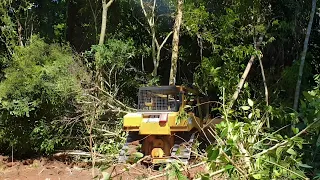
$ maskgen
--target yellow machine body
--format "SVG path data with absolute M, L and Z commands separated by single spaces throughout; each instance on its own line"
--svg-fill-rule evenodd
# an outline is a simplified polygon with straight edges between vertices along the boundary
M 129 113 L 124 116 L 123 128 L 127 131 L 138 131 L 142 135 L 170 135 L 174 132 L 181 131 L 189 131 L 194 128 L 199 129 L 202 124 L 203 117 L 196 117 L 193 112 L 188 112 L 188 119 L 181 119 L 178 124 L 176 123 L 180 112 L 184 110 L 185 106 L 188 105 L 185 94 L 182 94 L 181 100 L 182 100 L 180 108 L 179 106 L 179 111 L 175 112 L 169 112 L 163 111 L 165 112 L 151 111 L 139 111 L 135 113 Z M 159 122 L 157 121 L 153 122 L 147 121 L 153 117 L 162 114 L 167 114 L 167 122 Z M 178 89 L 178 92 L 185 92 L 187 91 L 196 94 L 198 93 L 196 91 L 182 86 L 173 86 Z M 201 103 L 199 98 L 193 101 L 197 103 Z M 199 106 L 195 107 L 201 109 L 201 106 Z
M 199 128 L 200 124 L 201 124 L 200 119 L 194 116 L 193 113 L 189 113 L 190 118 L 186 119 L 182 119 L 179 124 L 176 124 L 176 123 L 178 116 L 178 112 L 171 112 L 173 113 L 168 113 L 168 118 L 167 122 L 164 123 L 160 122 L 147 122 L 147 119 L 151 117 L 148 115 L 140 113 L 130 113 L 124 116 L 124 120 L 123 127 L 124 125 L 124 130 L 129 131 L 139 131 L 139 134 L 144 135 L 170 135 L 174 132 L 185 131 L 189 131 L 194 128 Z M 160 113 L 152 113 L 152 115 L 157 114 L 162 114 Z

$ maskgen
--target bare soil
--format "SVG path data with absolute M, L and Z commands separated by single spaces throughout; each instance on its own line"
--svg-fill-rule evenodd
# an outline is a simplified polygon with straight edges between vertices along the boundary
M 34 159 L 30 159 L 19 161 L 13 161 L 13 163 L 9 157 L 0 156 L 0 180 L 88 180 L 92 179 L 92 170 L 87 165 L 81 164 L 69 164 L 65 162 L 61 162 L 56 160 L 49 160 L 45 158 Z M 99 174 L 98 169 L 94 173 Z
M 151 167 L 147 168 L 145 165 L 138 164 L 133 167 L 130 165 L 121 164 L 113 165 L 102 173 L 99 169 L 95 169 L 95 178 L 92 177 L 92 170 L 91 166 L 86 163 L 69 163 L 66 161 L 54 160 L 50 160 L 46 158 L 32 159 L 17 161 L 12 162 L 10 158 L 2 156 L 0 156 L 0 180 L 82 180 L 101 179 L 104 173 L 110 175 L 112 180 L 125 180 L 146 179 L 167 180 L 169 172 L 164 170 L 155 170 Z M 195 179 L 199 173 L 206 173 L 207 169 L 204 165 L 200 165 L 195 167 L 187 169 L 181 172 L 189 179 Z M 213 179 L 225 179 L 218 176 Z

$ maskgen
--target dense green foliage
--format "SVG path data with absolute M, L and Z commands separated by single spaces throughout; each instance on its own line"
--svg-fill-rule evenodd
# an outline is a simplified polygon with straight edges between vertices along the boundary
M 56 44 L 49 45 L 37 37 L 33 37 L 28 45 L 22 47 L 18 46 L 14 47 L 14 53 L 12 57 L 6 60 L 8 67 L 4 70 L 5 78 L 0 84 L 1 116 L 1 142 L 4 144 L 2 148 L 13 146 L 15 150 L 22 155 L 35 149 L 40 152 L 52 152 L 58 144 L 58 146 L 64 145 L 61 137 L 63 129 L 55 129 L 59 126 L 52 121 L 62 116 L 66 115 L 68 111 L 73 111 L 72 102 L 75 98 L 80 88 L 79 84 L 76 78 L 76 74 L 72 74 L 73 58 L 72 52 L 70 48 L 66 46 L 62 47 Z M 31 139 L 30 143 L 26 143 Z
M 135 110 L 137 102 L 136 92 L 138 87 L 154 84 L 166 85 L 170 74 L 171 46 L 172 36 L 162 48 L 157 77 L 152 77 L 153 66 L 152 57 L 152 37 L 148 23 L 138 0 L 115 0 L 108 12 L 106 31 L 106 40 L 103 45 L 97 45 L 100 32 L 102 1 L 72 0 L 2 0 L 0 5 L 0 153 L 9 154 L 13 151 L 16 156 L 23 157 L 44 154 L 52 154 L 55 150 L 68 149 L 78 149 L 105 154 L 113 161 L 124 139 L 121 130 L 121 118 L 126 113 Z M 261 179 L 320 177 L 320 129 L 319 125 L 320 113 L 320 65 L 319 7 L 315 16 L 310 38 L 302 80 L 302 89 L 298 111 L 292 110 L 295 88 L 298 77 L 300 59 L 311 7 L 311 1 L 283 0 L 279 1 L 243 0 L 225 1 L 186 0 L 183 9 L 183 20 L 180 36 L 177 84 L 193 84 L 218 104 L 214 110 L 225 117 L 226 121 L 218 125 L 214 132 L 216 140 L 207 149 L 207 161 L 212 171 L 224 169 L 225 174 L 237 180 L 242 177 Z M 176 1 L 158 0 L 155 9 L 155 27 L 157 41 L 159 45 L 173 29 Z M 241 93 L 233 106 L 229 106 L 235 91 L 248 62 L 251 57 L 256 58 L 251 68 Z M 261 57 L 269 93 L 267 106 L 265 99 L 265 89 L 258 57 Z M 153 1 L 143 1 L 147 12 L 150 13 Z M 173 165 L 173 172 L 180 168 Z

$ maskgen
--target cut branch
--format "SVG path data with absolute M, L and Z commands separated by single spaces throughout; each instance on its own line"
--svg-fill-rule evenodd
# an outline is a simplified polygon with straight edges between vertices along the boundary
M 114 98 L 116 97 L 113 96 L 109 93 L 99 87 L 95 87 L 97 88 L 110 98 L 112 98 L 113 101 L 118 105 L 126 110 L 132 111 L 136 111 L 136 109 L 129 107 L 124 104 L 120 101 Z
M 245 177 L 247 177 L 247 175 L 234 161 L 221 149 L 222 154 L 223 154 L 228 161 L 237 169 L 239 173 Z
M 133 168 L 138 164 L 139 164 L 143 161 L 150 157 L 151 156 L 146 156 L 142 158 L 135 163 L 126 168 L 125 168 L 118 173 L 111 177 L 113 178 L 127 171 L 132 168 Z
M 222 169 L 221 169 L 217 171 L 210 173 L 208 174 L 210 175 L 208 175 L 210 179 L 211 177 L 222 173 L 227 170 L 224 168 Z M 203 178 L 196 178 L 198 179 L 194 179 L 196 180 L 200 180 Z
M 146 179 L 146 180 L 150 180 L 157 179 L 161 177 L 165 176 L 169 173 L 167 172 L 165 172 L 160 174 L 147 178 Z M 205 162 L 201 162 L 201 163 L 196 164 L 189 167 L 188 169 L 196 168 L 197 167 L 201 166 L 205 164 Z M 184 171 L 184 169 L 183 168 L 179 168 L 179 171 Z M 166 166 L 165 170 L 169 169 L 167 167 Z
M 279 168 L 287 170 L 287 171 L 292 173 L 293 174 L 294 174 L 299 177 L 306 180 L 308 180 L 310 179 L 306 177 L 301 175 L 302 174 L 300 174 L 285 167 L 273 162 L 269 161 L 265 159 L 261 159 L 264 161 L 279 167 Z
M 91 157 L 92 153 L 91 155 L 91 152 L 79 151 L 75 150 L 69 151 L 68 150 L 66 151 L 60 152 L 53 154 L 53 157 L 60 158 L 58 157 L 71 156 L 82 156 Z M 103 158 L 105 158 L 107 157 L 101 154 L 97 153 L 96 152 L 96 156 Z
M 259 62 L 260 64 L 261 72 L 263 80 L 264 87 L 265 91 L 265 98 L 266 104 L 268 107 L 269 103 L 269 100 L 268 89 L 266 81 L 266 77 L 265 76 L 263 64 L 261 59 L 261 55 L 258 55 Z M 269 118 L 267 115 L 266 120 L 266 124 L 269 129 L 270 126 Z
M 294 136 L 292 137 L 288 140 L 286 140 L 281 143 L 279 143 L 275 145 L 270 148 L 263 151 L 252 156 L 254 157 L 258 157 L 271 151 L 277 149 L 277 148 L 285 145 L 290 141 L 306 132 L 307 130 L 315 124 L 320 121 L 320 119 L 318 119 L 316 120 L 312 123 L 310 124 L 304 129 L 298 133 Z

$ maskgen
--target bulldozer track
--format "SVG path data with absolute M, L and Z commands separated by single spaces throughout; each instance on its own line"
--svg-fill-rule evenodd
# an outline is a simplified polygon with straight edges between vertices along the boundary
M 174 144 L 172 148 L 171 149 L 171 153 L 169 158 L 168 159 L 169 162 L 173 162 L 176 161 L 181 162 L 184 164 L 188 164 L 188 163 L 191 158 L 192 152 L 192 148 L 195 138 L 195 134 L 197 133 L 185 132 L 177 132 L 179 133 L 175 133 Z M 120 163 L 125 163 L 129 161 L 132 154 L 136 152 L 140 152 L 137 150 L 142 143 L 142 141 L 148 136 L 139 135 L 139 133 L 137 132 L 129 132 L 125 143 L 120 151 L 118 161 Z
M 169 159 L 170 162 L 178 161 L 182 162 L 184 164 L 188 164 L 189 160 L 191 159 L 192 151 L 192 147 L 194 143 L 195 135 L 196 133 L 187 132 L 184 132 L 180 133 L 176 133 L 175 136 L 175 141 L 171 151 L 171 156 Z
M 126 163 L 129 159 L 131 154 L 139 151 L 137 150 L 142 143 L 141 143 L 145 138 L 146 136 L 139 135 L 139 133 L 137 132 L 129 132 L 128 137 L 127 135 L 126 143 L 125 143 L 120 151 L 118 161 L 120 163 Z

